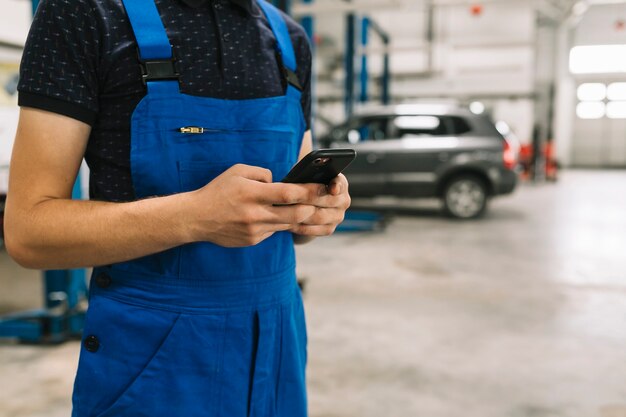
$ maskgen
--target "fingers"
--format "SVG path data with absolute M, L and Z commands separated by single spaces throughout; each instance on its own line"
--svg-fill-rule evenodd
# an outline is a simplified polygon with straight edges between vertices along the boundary
M 296 205 L 274 206 L 270 206 L 265 209 L 262 220 L 265 223 L 280 225 L 288 224 L 290 226 L 304 222 L 314 216 L 317 208 L 309 205 L 295 204 Z
M 340 174 L 332 180 L 328 187 L 328 191 L 330 195 L 336 196 L 348 191 L 348 182 L 346 178 L 343 174 Z
M 230 172 L 247 179 L 261 182 L 266 183 L 272 183 L 272 172 L 268 169 L 247 165 L 241 164 L 237 164 L 229 169 Z
M 317 184 L 298 184 L 276 183 L 265 184 L 261 187 L 257 187 L 257 195 L 258 201 L 269 204 L 280 205 L 305 204 L 310 204 L 322 195 L 326 193 L 325 186 Z
M 318 225 L 322 226 L 336 224 L 343 222 L 345 215 L 345 209 L 341 208 L 318 208 L 315 213 L 299 224 L 309 226 Z
M 289 230 L 294 233 L 299 235 L 308 236 L 314 236 L 316 237 L 329 236 L 333 234 L 337 226 L 338 225 L 299 225 Z
M 324 185 L 318 184 L 285 184 L 281 183 L 267 184 L 259 187 L 257 196 L 260 202 L 277 205 L 304 204 L 321 208 L 348 207 L 350 203 L 349 195 L 347 192 L 347 181 L 340 179 L 330 185 L 334 191 L 330 192 L 328 188 Z

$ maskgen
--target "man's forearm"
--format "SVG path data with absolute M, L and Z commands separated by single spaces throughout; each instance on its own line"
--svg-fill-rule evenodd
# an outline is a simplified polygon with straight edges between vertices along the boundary
M 179 194 L 171 196 L 148 199 L 127 203 L 115 203 L 58 199 L 50 199 L 40 202 L 25 213 L 12 213 L 10 203 L 7 209 L 6 240 L 7 248 L 12 256 L 23 266 L 31 268 L 49 269 L 74 268 L 109 264 L 124 261 L 159 252 L 191 241 L 190 227 L 186 224 L 184 210 L 188 202 L 188 194 Z

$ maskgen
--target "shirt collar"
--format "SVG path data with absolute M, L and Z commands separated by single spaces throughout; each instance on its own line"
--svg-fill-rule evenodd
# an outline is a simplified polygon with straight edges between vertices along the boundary
M 252 14 L 252 2 L 255 0 L 226 0 L 242 8 L 248 12 Z M 183 2 L 191 7 L 198 7 L 210 1 L 208 0 L 182 0 Z M 213 0 L 216 1 L 222 1 L 220 0 Z

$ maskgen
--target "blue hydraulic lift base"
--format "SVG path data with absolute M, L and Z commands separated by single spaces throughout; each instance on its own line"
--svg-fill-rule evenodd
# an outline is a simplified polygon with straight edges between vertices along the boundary
M 345 215 L 345 220 L 336 228 L 337 232 L 358 232 L 379 231 L 383 231 L 386 227 L 388 223 L 389 217 L 381 212 L 361 210 L 348 210 Z
M 84 311 L 79 311 L 71 312 L 61 311 L 58 313 L 45 309 L 39 309 L 6 316 L 0 320 L 0 338 L 4 338 L 13 339 L 23 343 L 61 343 L 73 339 L 78 339 L 81 337 L 84 319 Z

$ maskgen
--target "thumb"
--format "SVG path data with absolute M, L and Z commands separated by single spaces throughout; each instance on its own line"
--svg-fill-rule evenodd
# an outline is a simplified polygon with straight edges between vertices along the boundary
M 334 181 L 329 185 L 328 190 L 329 194 L 336 196 L 341 194 L 341 183 L 337 181 Z

